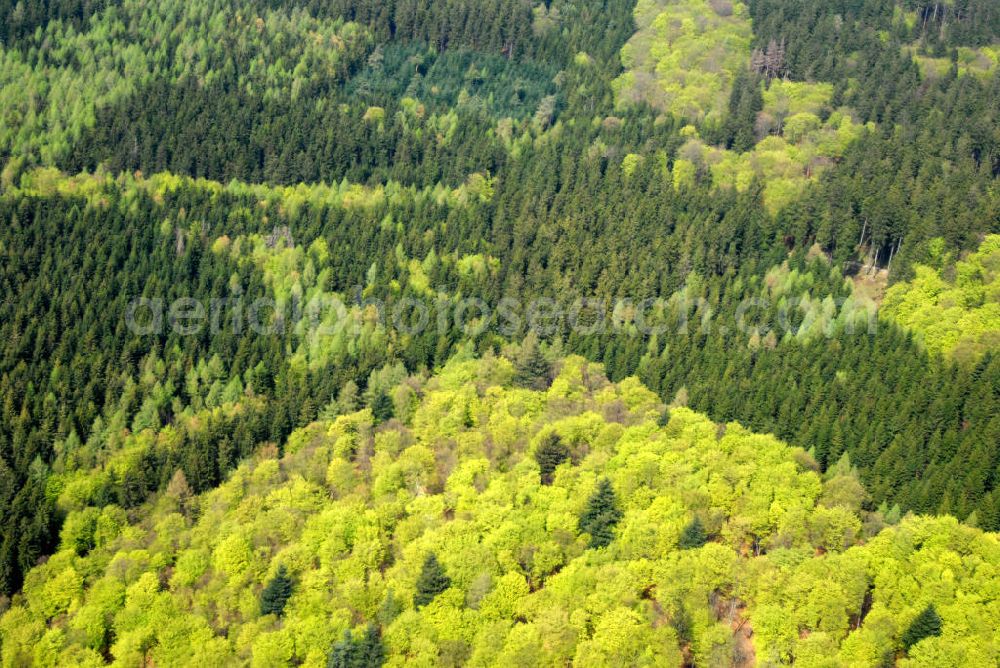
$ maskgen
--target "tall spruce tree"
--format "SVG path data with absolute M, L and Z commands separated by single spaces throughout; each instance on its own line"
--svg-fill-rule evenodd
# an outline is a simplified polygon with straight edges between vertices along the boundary
M 285 607 L 292 593 L 292 580 L 288 577 L 285 565 L 280 565 L 275 576 L 266 586 L 261 595 L 260 607 L 262 615 L 274 614 L 278 616 L 282 615 Z
M 907 651 L 916 644 L 927 637 L 937 636 L 941 635 L 942 630 L 941 619 L 933 605 L 934 604 L 930 604 L 916 617 L 902 637 L 903 648 Z
M 327 668 L 379 668 L 383 665 L 385 658 L 385 651 L 382 641 L 380 627 L 374 624 L 369 624 L 363 637 L 357 640 L 353 637 L 350 630 L 346 630 L 342 639 L 335 644 L 331 650 L 327 663 Z
M 431 553 L 424 562 L 420 576 L 416 584 L 417 592 L 414 598 L 414 604 L 418 609 L 428 604 L 441 593 L 448 589 L 451 582 L 444 569 L 438 561 L 436 555 Z
M 384 390 L 379 390 L 375 395 L 372 401 L 372 412 L 374 417 L 377 422 L 384 422 L 390 419 L 394 416 L 394 408 L 392 400 Z
M 515 383 L 522 387 L 537 390 L 543 390 L 547 388 L 549 383 L 550 366 L 542 352 L 536 335 L 533 331 L 523 341 L 520 352 L 515 361 Z
M 598 488 L 588 501 L 587 507 L 579 522 L 580 531 L 590 534 L 590 547 L 599 548 L 609 545 L 614 539 L 614 528 L 622 518 L 622 512 L 618 507 L 615 493 L 609 480 L 605 478 L 600 481 Z
M 345 630 L 342 638 L 332 648 L 328 657 L 327 668 L 354 668 L 354 643 L 350 629 Z
M 704 527 L 699 518 L 696 515 L 693 520 L 684 528 L 679 539 L 679 547 L 682 549 L 692 549 L 700 547 L 706 543 L 707 537 Z
M 569 450 L 557 434 L 553 433 L 546 436 L 538 446 L 535 452 L 535 458 L 540 468 L 541 480 L 543 485 L 548 485 L 552 483 L 554 471 L 561 463 L 569 458 Z
M 374 624 L 369 624 L 366 630 L 365 636 L 361 639 L 357 645 L 357 666 L 360 668 L 380 668 L 383 664 L 385 660 L 385 649 L 382 641 L 381 628 Z

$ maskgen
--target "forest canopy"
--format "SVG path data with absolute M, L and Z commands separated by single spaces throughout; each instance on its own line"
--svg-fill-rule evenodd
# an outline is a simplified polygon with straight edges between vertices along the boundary
M 1000 15 L 995 0 L 165 0 L 0 0 L 0 554 L 0 664 L 7 665 L 614 665 L 997 665 L 997 533 L 1000 529 L 1000 244 Z
M 636 664 L 749 662 L 878 665 L 894 653 L 906 653 L 905 665 L 992 665 L 999 658 L 992 623 L 997 601 L 980 595 L 997 587 L 998 538 L 953 521 L 864 510 L 864 491 L 847 457 L 822 475 L 806 452 L 732 423 L 723 426 L 685 408 L 667 408 L 634 378 L 612 385 L 600 367 L 576 356 L 557 360 L 549 389 L 536 391 L 515 388 L 516 365 L 502 356 L 479 360 L 455 358 L 435 377 L 410 377 L 392 390 L 398 418 L 378 426 L 369 409 L 324 418 L 290 434 L 283 456 L 263 453 L 245 462 L 216 490 L 194 497 L 178 482 L 152 500 L 141 522 L 131 523 L 117 505 L 73 511 L 68 518 L 56 554 L 28 577 L 23 600 L 0 617 L 0 633 L 5 661 L 48 664 L 154 661 L 158 664 L 225 663 L 325 665 L 345 637 L 377 647 L 387 665 L 605 663 L 627 657 Z M 621 510 L 607 537 L 598 547 L 584 529 L 595 505 L 614 502 Z M 532 452 L 556 436 L 570 452 L 546 485 Z M 938 616 L 936 632 L 912 630 L 930 605 Z M 685 543 L 692 520 L 702 525 L 703 539 Z
M 914 279 L 891 287 L 885 296 L 884 313 L 890 318 L 917 332 L 927 349 L 965 360 L 977 360 L 987 353 L 1000 348 L 1000 242 L 1000 235 L 989 235 L 975 253 L 953 263 L 943 254 L 944 240 L 937 240 L 929 245 L 930 260 L 938 265 L 916 265 Z

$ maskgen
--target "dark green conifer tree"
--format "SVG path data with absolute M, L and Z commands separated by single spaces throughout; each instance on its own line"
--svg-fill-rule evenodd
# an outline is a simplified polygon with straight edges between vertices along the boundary
M 437 559 L 435 554 L 431 553 L 425 560 L 420 576 L 416 584 L 417 592 L 414 598 L 414 605 L 418 608 L 425 606 L 432 601 L 441 593 L 448 589 L 451 583 L 450 579 Z
M 342 639 L 334 644 L 328 657 L 327 668 L 352 668 L 356 665 L 354 661 L 355 655 L 355 648 L 353 639 L 349 629 L 344 631 Z
M 704 527 L 699 518 L 696 515 L 693 520 L 685 527 L 679 539 L 679 547 L 682 549 L 692 549 L 700 547 L 707 541 L 707 536 Z
M 374 624 L 369 624 L 363 637 L 355 640 L 349 630 L 345 630 L 343 638 L 332 647 L 327 664 L 328 668 L 379 668 L 384 664 L 385 654 L 380 627 Z
M 374 624 L 369 624 L 366 630 L 365 636 L 361 639 L 356 648 L 357 654 L 357 664 L 358 668 L 379 668 L 383 665 L 385 658 L 385 649 L 382 640 L 380 627 Z
M 286 567 L 283 565 L 279 567 L 274 578 L 267 584 L 262 593 L 260 606 L 262 615 L 273 614 L 281 616 L 287 603 L 292 593 L 292 580 L 288 577 Z
M 594 548 L 600 548 L 608 545 L 614 540 L 614 528 L 622 518 L 622 512 L 617 506 L 617 501 L 615 493 L 609 480 L 605 478 L 600 481 L 598 488 L 588 501 L 587 507 L 579 522 L 580 531 L 591 535 L 590 546 Z
M 527 336 L 522 344 L 521 350 L 515 362 L 515 382 L 518 386 L 536 390 L 543 390 L 547 388 L 549 383 L 550 365 L 542 353 L 536 336 L 532 333 Z
M 903 648 L 907 651 L 920 641 L 928 637 L 938 636 L 942 633 L 941 619 L 932 604 L 929 604 L 911 624 L 902 637 Z
M 544 438 L 535 451 L 535 458 L 540 468 L 542 485 L 548 485 L 552 483 L 554 471 L 561 463 L 569 458 L 569 450 L 557 434 L 553 433 Z
M 394 414 L 394 408 L 392 400 L 384 390 L 379 390 L 376 394 L 372 401 L 372 412 L 374 417 L 377 422 L 384 422 L 392 418 Z

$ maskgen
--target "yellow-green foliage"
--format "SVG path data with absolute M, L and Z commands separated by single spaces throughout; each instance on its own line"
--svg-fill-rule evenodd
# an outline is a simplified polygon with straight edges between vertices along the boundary
M 185 436 L 197 434 L 210 422 L 231 419 L 248 410 L 261 410 L 264 402 L 260 397 L 246 397 L 239 386 L 237 399 L 229 399 L 224 403 L 199 410 L 188 407 L 175 416 L 171 424 L 161 428 L 159 424 L 145 426 L 139 431 L 132 432 L 119 422 L 119 413 L 115 413 L 93 433 L 85 446 L 74 449 L 65 448 L 63 443 L 56 443 L 59 468 L 71 471 L 54 473 L 48 480 L 48 490 L 62 512 L 69 513 L 61 537 L 62 547 L 69 547 L 85 521 L 92 523 L 85 530 L 97 543 L 106 542 L 126 528 L 115 506 L 106 506 L 103 513 L 87 518 L 87 507 L 98 499 L 107 498 L 108 491 L 123 479 L 127 472 L 139 469 L 144 456 L 154 453 L 179 455 Z M 194 403 L 205 404 L 200 398 L 195 398 Z
M 779 118 L 784 118 L 795 114 L 806 113 L 818 114 L 831 103 L 833 92 L 833 85 L 828 83 L 818 83 L 798 82 L 776 79 L 769 83 L 763 90 L 764 112 Z
M 734 77 L 738 70 L 746 66 L 749 59 L 752 34 L 748 11 L 741 2 L 724 0 L 639 0 L 634 12 L 638 31 L 622 49 L 621 58 L 626 72 L 613 83 L 619 103 L 646 102 L 653 106 L 676 115 L 696 120 L 720 117 L 725 111 Z
M 816 277 L 811 273 L 801 273 L 785 264 L 771 268 L 765 275 L 760 296 L 777 307 L 779 317 L 790 323 L 794 320 L 797 324 L 797 329 L 783 333 L 787 337 L 794 336 L 800 340 L 809 340 L 821 337 L 832 337 L 843 331 L 865 331 L 876 319 L 877 307 L 873 300 L 858 292 L 852 292 L 840 302 L 832 296 L 815 289 Z M 840 268 L 829 266 L 831 276 L 840 276 Z M 751 346 L 755 345 L 752 336 L 755 332 L 751 332 Z
M 283 233 L 270 238 L 255 234 L 222 243 L 222 252 L 228 252 L 238 260 L 251 262 L 261 269 L 265 280 L 274 295 L 276 310 L 263 309 L 258 316 L 264 326 L 277 325 L 280 321 L 295 331 L 297 345 L 290 359 L 292 365 L 299 368 L 319 368 L 363 350 L 385 350 L 388 332 L 373 309 L 355 303 L 346 295 L 325 290 L 331 272 L 329 251 L 325 240 L 319 239 L 308 246 L 297 244 L 293 238 L 290 245 Z M 419 270 L 419 262 L 414 269 Z
M 718 120 L 725 114 L 735 73 L 748 65 L 752 37 L 747 9 L 742 3 L 725 0 L 639 0 L 635 10 L 638 31 L 623 48 L 621 56 L 625 71 L 613 84 L 619 106 L 641 102 L 694 121 Z M 773 213 L 799 198 L 810 181 L 842 155 L 850 143 L 859 137 L 865 127 L 854 123 L 849 110 L 834 111 L 824 123 L 819 116 L 831 106 L 833 84 L 774 80 L 763 91 L 764 108 L 757 117 L 757 134 L 764 137 L 751 152 L 740 153 L 703 144 L 693 126 L 684 134 L 690 138 L 674 162 L 673 183 L 678 188 L 693 183 L 699 174 L 710 175 L 715 185 L 746 190 L 755 177 L 765 184 L 764 198 Z M 626 174 L 635 169 L 636 159 L 627 155 L 622 163 Z
M 119 665 L 325 666 L 330 647 L 349 629 L 371 621 L 382 625 L 388 665 L 681 665 L 683 649 L 700 665 L 728 665 L 734 650 L 732 623 L 744 617 L 761 664 L 796 662 L 808 666 L 878 666 L 892 653 L 908 623 L 930 602 L 943 618 L 943 634 L 912 647 L 908 665 L 994 666 L 1000 657 L 994 624 L 1000 613 L 1000 542 L 948 518 L 910 518 L 864 542 L 877 528 L 878 516 L 862 513 L 856 498 L 841 499 L 849 464 L 823 479 L 806 453 L 732 423 L 723 427 L 685 408 L 674 408 L 665 427 L 657 426 L 665 406 L 635 379 L 611 385 L 598 366 L 576 357 L 562 360 L 558 376 L 545 393 L 512 388 L 513 364 L 493 358 L 450 362 L 437 378 L 406 381 L 420 398 L 411 420 L 374 426 L 368 410 L 311 425 L 293 434 L 282 460 L 264 457 L 245 462 L 217 489 L 192 500 L 183 516 L 169 504 L 151 505 L 147 515 L 120 533 L 110 532 L 84 557 L 67 546 L 28 574 L 23 593 L 0 619 L 2 665 L 101 665 L 108 655 Z M 579 517 L 601 478 L 610 479 L 623 514 L 610 547 L 594 550 L 579 529 Z M 281 565 L 294 577 L 294 592 L 281 618 L 260 615 L 259 593 Z M 423 562 L 432 551 L 443 566 L 452 585 L 420 610 L 411 605 Z M 572 458 L 558 466 L 551 485 L 542 485 L 533 449 L 554 431 L 568 447 Z M 700 548 L 678 549 L 678 537 L 696 515 L 712 538 Z M 71 522 L 64 539 L 70 541 L 87 521 L 102 522 L 93 512 Z
M 285 321 L 284 326 L 294 328 L 298 343 L 290 362 L 298 368 L 319 368 L 364 350 L 385 351 L 391 336 L 407 337 L 406 332 L 385 327 L 374 308 L 361 308 L 351 296 L 325 290 L 330 273 L 331 254 L 324 240 L 297 240 L 280 233 L 283 224 L 294 223 L 305 208 L 338 207 L 348 209 L 369 209 L 406 202 L 421 206 L 431 202 L 452 207 L 471 207 L 489 201 L 493 194 L 493 180 L 476 172 L 455 189 L 440 185 L 420 189 L 395 182 L 370 187 L 346 182 L 277 186 L 234 181 L 227 183 L 166 173 L 148 175 L 124 173 L 114 176 L 105 173 L 68 175 L 54 168 L 33 168 L 20 175 L 17 183 L 0 191 L 0 196 L 46 195 L 59 194 L 85 196 L 93 206 L 105 206 L 105 188 L 115 183 L 130 195 L 141 190 L 157 200 L 178 189 L 196 189 L 213 197 L 252 197 L 258 207 L 273 216 L 278 235 L 220 236 L 210 245 L 214 253 L 229 254 L 239 261 L 251 262 L 261 269 L 278 308 L 287 318 L 297 313 L 298 320 Z M 459 257 L 451 255 L 440 257 L 432 253 L 421 261 L 396 255 L 401 268 L 406 268 L 407 285 L 395 285 L 396 290 L 410 289 L 428 298 L 436 296 L 427 274 L 438 263 L 452 265 L 472 281 L 499 271 L 497 258 L 479 254 Z M 271 307 L 254 311 L 262 326 L 273 324 Z M 224 394 L 229 388 L 220 384 L 216 393 L 208 396 L 211 405 L 217 405 L 215 394 Z M 174 226 L 165 220 L 161 232 L 172 235 Z M 387 215 L 382 225 L 398 225 Z M 440 296 L 458 301 L 460 295 Z M 129 197 L 124 197 L 121 206 L 129 206 Z M 440 221 L 442 232 L 447 221 Z M 240 216 L 240 208 L 231 215 Z M 388 319 L 393 313 L 382 313 Z
M 956 49 L 958 56 L 957 66 L 959 75 L 971 74 L 989 80 L 1000 66 L 1000 44 L 975 48 L 969 47 L 960 47 Z M 923 77 L 930 78 L 939 78 L 947 74 L 953 64 L 951 57 L 942 57 L 938 58 L 921 55 L 911 48 L 907 47 L 903 50 L 910 55 L 919 66 Z
M 289 362 L 297 368 L 322 368 L 332 363 L 342 363 L 350 356 L 367 351 L 375 353 L 400 342 L 404 347 L 411 335 L 406 327 L 398 327 L 402 311 L 396 307 L 386 308 L 380 313 L 375 305 L 357 304 L 355 296 L 326 290 L 331 272 L 331 257 L 326 241 L 320 237 L 307 246 L 298 243 L 280 230 L 278 234 L 266 236 L 256 234 L 234 238 L 221 237 L 212 244 L 215 252 L 230 254 L 239 261 L 251 262 L 262 270 L 264 279 L 274 296 L 276 310 L 261 309 L 258 316 L 264 326 L 278 323 L 277 314 L 283 314 L 285 327 L 290 327 L 296 336 L 296 345 Z M 395 293 L 409 290 L 425 298 L 459 301 L 460 295 L 438 294 L 431 285 L 428 273 L 439 264 L 454 266 L 462 276 L 474 280 L 486 278 L 500 270 L 497 258 L 481 254 L 458 256 L 451 254 L 439 257 L 433 250 L 422 260 L 407 258 L 399 245 L 394 258 L 406 277 L 405 285 L 393 279 L 390 284 Z M 371 287 L 377 265 L 371 265 L 367 288 Z M 391 224 L 390 217 L 382 224 Z
M 945 354 L 960 360 L 976 360 L 987 351 L 1000 349 L 1000 235 L 989 235 L 983 242 L 977 252 L 958 262 L 945 273 L 924 265 L 916 265 L 914 280 L 891 286 L 885 296 L 882 313 L 903 326 L 913 330 L 930 352 Z M 932 245 L 932 253 L 944 247 L 941 239 Z M 947 259 L 943 259 L 942 265 L 948 265 Z
M 260 16 L 245 16 L 223 2 L 193 4 L 182 0 L 165 1 L 127 0 L 95 15 L 82 33 L 58 20 L 50 22 L 25 49 L 0 48 L 0 147 L 0 151 L 53 165 L 86 128 L 94 123 L 97 107 L 110 104 L 160 76 L 194 76 L 208 83 L 228 57 L 227 48 L 257 55 L 249 71 L 241 75 L 240 83 L 270 96 L 297 96 L 309 77 L 332 77 L 346 47 L 368 38 L 357 24 L 315 19 L 308 12 L 266 11 Z
M 491 181 L 479 174 L 472 174 L 466 183 L 456 188 L 439 185 L 419 189 L 392 181 L 371 187 L 347 182 L 306 184 L 284 186 L 233 181 L 226 183 L 164 172 L 148 175 L 124 173 L 114 176 L 104 173 L 67 175 L 54 167 L 33 168 L 21 175 L 17 183 L 3 188 L 0 192 L 14 196 L 48 196 L 56 194 L 87 197 L 93 203 L 100 203 L 103 188 L 114 183 L 126 191 L 143 190 L 158 199 L 181 188 L 194 188 L 210 195 L 253 196 L 261 208 L 272 211 L 284 220 L 294 221 L 305 206 L 317 207 L 330 206 L 367 209 L 411 199 L 431 201 L 452 206 L 463 206 L 472 202 L 487 201 L 492 196 Z
M 756 144 L 753 150 L 743 153 L 707 145 L 698 137 L 691 138 L 680 150 L 674 165 L 674 184 L 678 187 L 689 182 L 698 174 L 709 174 L 714 184 L 720 187 L 734 187 L 741 191 L 746 190 L 756 177 L 763 182 L 765 203 L 772 212 L 776 212 L 799 197 L 812 181 L 835 160 L 842 157 L 848 146 L 867 129 L 875 127 L 856 124 L 847 111 L 833 112 L 824 124 L 812 111 L 800 111 L 780 120 L 784 135 L 770 135 Z M 793 103 L 789 98 L 781 98 L 773 103 L 776 110 L 780 105 L 788 110 L 809 108 L 819 96 L 800 98 Z

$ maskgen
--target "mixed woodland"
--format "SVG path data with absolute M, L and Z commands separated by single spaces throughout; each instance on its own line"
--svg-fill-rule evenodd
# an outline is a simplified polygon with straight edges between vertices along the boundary
M 636 665 L 997 666 L 1000 545 L 1000 9 L 993 0 L 237 0 L 0 0 L 0 618 L 2 665 Z M 496 305 L 506 298 L 522 306 L 502 329 L 484 320 L 399 328 L 373 304 Z M 222 302 L 216 327 L 133 327 L 133 303 Z M 582 300 L 596 326 L 582 328 L 564 312 L 539 329 L 523 309 L 532 300 L 567 305 Z M 346 325 L 320 336 L 301 304 L 337 299 Z M 243 325 L 234 314 L 259 299 L 275 304 L 267 333 Z

